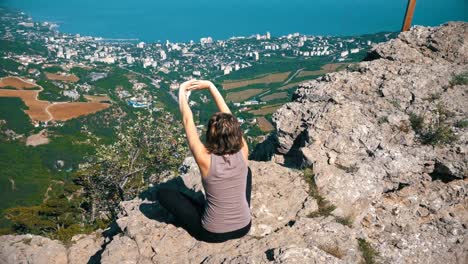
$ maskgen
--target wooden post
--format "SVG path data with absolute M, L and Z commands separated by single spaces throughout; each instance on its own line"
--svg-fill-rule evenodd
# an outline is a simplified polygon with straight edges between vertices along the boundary
M 416 4 L 416 0 L 408 0 L 408 3 L 406 12 L 402 29 L 402 31 L 407 31 L 410 29 L 412 20 L 413 18 L 414 11 Z

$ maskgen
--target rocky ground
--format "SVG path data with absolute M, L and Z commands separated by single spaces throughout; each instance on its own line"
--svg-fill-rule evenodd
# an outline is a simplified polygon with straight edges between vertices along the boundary
M 250 161 L 253 174 L 252 207 L 253 224 L 250 233 L 243 238 L 219 244 L 211 244 L 195 240 L 183 229 L 172 224 L 172 217 L 153 199 L 157 186 L 144 193 L 141 198 L 121 203 L 122 212 L 112 229 L 74 237 L 72 245 L 67 247 L 56 241 L 37 236 L 28 235 L 0 237 L 0 263 L 283 263 L 466 263 L 468 256 L 468 94 L 468 23 L 450 23 L 437 28 L 416 27 L 395 39 L 374 47 L 367 60 L 347 69 L 301 85 L 292 102 L 285 105 L 274 114 L 276 132 L 251 155 L 266 162 Z M 203 194 L 199 173 L 192 160 L 188 159 L 182 176 L 168 181 L 198 198 Z

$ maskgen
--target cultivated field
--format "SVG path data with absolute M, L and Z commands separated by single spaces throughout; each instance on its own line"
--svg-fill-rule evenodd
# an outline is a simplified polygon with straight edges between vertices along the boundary
M 111 99 L 106 95 L 84 95 L 85 99 L 86 99 L 90 102 L 96 102 L 111 101 Z
M 274 128 L 272 124 L 264 117 L 257 117 L 256 119 L 260 129 L 263 132 L 269 132 L 273 130 L 274 130 Z
M 247 99 L 263 92 L 265 90 L 263 89 L 247 89 L 249 90 L 245 90 L 237 92 L 231 92 L 227 94 L 227 99 L 228 101 L 239 102 L 243 101 Z
M 336 71 L 339 67 L 344 67 L 348 65 L 348 63 L 330 63 L 332 64 L 327 64 L 323 66 L 321 70 L 311 71 L 301 71 L 297 76 L 297 78 L 305 77 L 315 75 L 321 75 L 332 72 Z
M 254 84 L 263 84 L 274 83 L 283 82 L 288 77 L 291 72 L 285 72 L 281 73 L 269 74 L 263 77 L 254 79 L 244 80 L 224 81 L 222 85 L 225 90 L 233 89 L 241 87 L 243 87 Z
M 306 81 L 301 81 L 299 82 L 291 83 L 287 85 L 281 86 L 283 87 L 278 88 L 278 90 L 287 90 L 293 87 L 297 86 L 302 83 Z
M 14 90 L 0 89 L 0 97 L 17 97 L 21 98 L 29 109 L 24 111 L 29 115 L 32 120 L 39 121 L 46 121 L 50 120 L 50 115 L 46 112 L 46 108 L 51 104 L 47 101 L 37 100 L 37 96 L 39 92 L 35 90 L 34 91 L 28 90 Z
M 73 102 L 69 103 L 65 102 L 55 103 L 51 103 L 48 101 L 38 100 L 38 94 L 44 89 L 39 86 L 41 90 L 23 90 L 23 88 L 29 88 L 36 87 L 36 85 L 26 82 L 21 79 L 13 77 L 8 77 L 6 78 L 0 79 L 0 83 L 5 85 L 2 87 L 11 86 L 21 90 L 0 89 L 0 97 L 17 97 L 21 98 L 29 109 L 24 112 L 34 121 L 43 121 L 58 120 L 63 121 L 80 116 L 91 114 L 107 108 L 111 105 L 110 104 L 97 102 Z M 100 99 L 110 99 L 106 96 L 101 96 Z
M 5 77 L 7 78 L 0 79 L 0 87 L 13 87 L 17 89 L 28 89 L 36 87 L 36 85 L 32 83 L 28 82 L 25 81 L 17 77 Z
M 91 114 L 108 108 L 111 105 L 106 103 L 86 102 L 72 102 L 70 103 L 55 103 L 49 106 L 48 110 L 51 114 L 55 120 L 64 121 L 84 115 Z
M 66 74 L 66 75 L 51 73 L 46 73 L 46 77 L 50 80 L 54 80 L 70 82 L 78 82 L 79 80 L 79 78 L 73 74 Z
M 284 104 L 275 104 L 273 105 L 266 106 L 256 110 L 252 110 L 248 112 L 251 113 L 255 115 L 266 115 L 274 112 Z
M 271 100 L 287 98 L 288 97 L 288 93 L 286 92 L 278 92 L 280 93 L 275 93 L 261 97 L 261 100 L 264 101 L 271 101 Z

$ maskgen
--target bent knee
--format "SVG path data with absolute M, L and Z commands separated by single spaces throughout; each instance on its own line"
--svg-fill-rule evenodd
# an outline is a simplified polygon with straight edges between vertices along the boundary
M 167 188 L 161 187 L 157 190 L 156 197 L 159 201 L 163 200 L 169 196 L 170 196 L 173 191 Z

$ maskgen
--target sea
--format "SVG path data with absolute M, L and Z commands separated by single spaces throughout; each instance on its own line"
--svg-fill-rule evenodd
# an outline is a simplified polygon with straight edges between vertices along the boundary
M 248 36 L 269 31 L 273 37 L 297 32 L 310 35 L 323 35 L 346 36 L 387 31 L 400 31 L 408 0 L 169 0 L 4 0 L 0 0 L 0 6 L 18 9 L 32 16 L 35 21 L 47 21 L 57 23 L 61 32 L 114 39 L 135 39 L 147 42 L 169 41 L 174 42 L 188 41 L 210 36 L 214 39 L 225 39 L 235 36 Z M 468 0 L 417 0 L 413 24 L 431 26 L 451 21 L 468 21 Z

